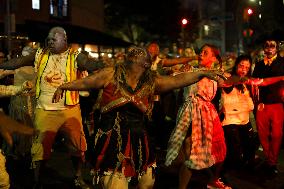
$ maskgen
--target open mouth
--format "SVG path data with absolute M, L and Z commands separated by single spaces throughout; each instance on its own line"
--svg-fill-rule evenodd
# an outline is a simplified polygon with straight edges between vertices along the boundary
M 51 50 L 54 50 L 56 48 L 54 46 L 50 46 L 49 44 L 48 48 Z

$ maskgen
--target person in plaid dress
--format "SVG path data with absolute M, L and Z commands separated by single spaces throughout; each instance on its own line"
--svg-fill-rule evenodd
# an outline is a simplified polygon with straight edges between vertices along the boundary
M 214 176 L 212 184 L 216 185 L 216 183 L 221 186 L 217 188 L 228 188 L 219 178 L 218 173 L 225 158 L 226 154 L 226 148 L 224 136 L 221 123 L 216 110 L 212 102 L 211 102 L 216 94 L 217 88 L 217 82 L 209 78 L 205 77 L 198 82 L 184 88 L 183 93 L 183 103 L 179 109 L 176 122 L 176 126 L 172 133 L 168 143 L 168 147 L 165 164 L 167 166 L 171 165 L 178 157 L 182 156 L 183 161 L 179 173 L 179 189 L 186 189 L 192 174 L 192 170 L 199 170 L 209 168 L 215 165 Z M 201 49 L 199 56 L 199 68 L 192 68 L 191 72 L 214 69 L 216 66 L 221 65 L 221 61 L 218 49 L 214 46 L 206 43 Z

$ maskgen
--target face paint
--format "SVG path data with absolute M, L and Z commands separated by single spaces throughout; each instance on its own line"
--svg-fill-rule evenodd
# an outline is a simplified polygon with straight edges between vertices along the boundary
M 277 45 L 276 41 L 266 41 L 264 45 L 264 54 L 269 58 L 271 58 L 277 54 Z
M 251 63 L 247 60 L 243 60 L 238 64 L 236 72 L 237 72 L 237 73 L 240 77 L 244 77 L 247 76 L 251 66 Z
M 64 29 L 59 27 L 56 27 L 51 29 L 46 40 L 47 46 L 52 53 L 56 53 L 54 54 L 65 52 L 63 51 L 67 50 L 67 38 L 66 33 Z
M 211 67 L 211 66 L 216 59 L 216 58 L 210 47 L 206 46 L 204 47 L 203 47 L 199 55 L 199 65 L 205 67 Z

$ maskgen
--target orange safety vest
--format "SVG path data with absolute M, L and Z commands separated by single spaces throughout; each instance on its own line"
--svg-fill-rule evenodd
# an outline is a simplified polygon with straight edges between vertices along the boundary
M 35 65 L 37 69 L 36 91 L 36 98 L 39 98 L 41 90 L 40 88 L 40 84 L 42 77 L 42 75 L 46 67 L 49 58 L 51 54 L 49 50 L 43 49 L 40 53 L 37 60 L 35 60 Z M 70 82 L 76 80 L 80 74 L 77 69 L 75 64 L 78 53 L 74 51 L 70 48 L 69 50 L 66 62 L 66 72 L 67 82 Z M 66 90 L 65 93 L 65 104 L 68 105 L 75 105 L 79 103 L 79 95 L 78 91 L 70 91 Z M 40 49 L 38 49 L 38 53 Z

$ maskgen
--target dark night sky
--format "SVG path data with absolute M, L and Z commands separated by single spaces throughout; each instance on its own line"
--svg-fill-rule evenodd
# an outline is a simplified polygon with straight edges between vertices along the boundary
M 105 4 L 106 6 L 105 10 L 106 22 L 107 26 L 111 29 L 115 29 L 115 27 L 120 27 L 127 20 L 132 23 L 135 23 L 140 26 L 146 31 L 154 35 L 158 34 L 169 38 L 176 38 L 180 29 L 179 21 L 180 17 L 178 9 L 179 9 L 179 2 L 171 0 L 145 0 L 141 1 L 125 0 L 105 0 Z

